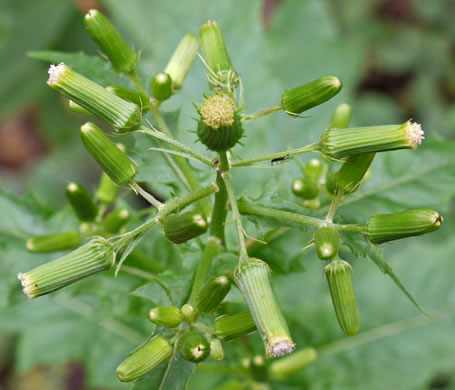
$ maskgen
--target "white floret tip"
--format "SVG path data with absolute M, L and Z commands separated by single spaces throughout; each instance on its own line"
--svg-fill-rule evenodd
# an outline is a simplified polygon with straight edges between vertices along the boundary
M 293 352 L 295 348 L 295 344 L 290 341 L 282 341 L 272 346 L 270 355 L 273 357 L 279 357 L 287 355 Z
M 415 122 L 408 121 L 407 127 L 408 133 L 408 137 L 410 144 L 414 150 L 415 149 L 416 149 L 418 145 L 420 145 L 425 137 L 424 136 L 424 132 L 421 127 L 421 125 Z
M 65 71 L 67 67 L 64 63 L 61 63 L 56 66 L 52 64 L 48 70 L 49 78 L 47 82 L 48 85 L 52 85 L 58 83 L 59 80 Z

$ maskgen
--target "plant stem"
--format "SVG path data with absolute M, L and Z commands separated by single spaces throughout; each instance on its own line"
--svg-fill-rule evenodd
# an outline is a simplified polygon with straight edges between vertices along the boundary
M 342 200 L 344 192 L 343 190 L 339 188 L 335 196 L 332 200 L 326 219 L 331 222 Z
M 260 111 L 252 114 L 248 114 L 243 117 L 246 120 L 253 120 L 263 117 L 272 113 L 278 111 L 282 109 L 282 106 L 280 105 L 266 109 Z
M 149 95 L 145 89 L 143 87 L 141 83 L 137 72 L 136 69 L 133 69 L 129 74 L 131 80 L 135 85 L 138 89 L 139 91 L 148 96 L 150 96 Z
M 163 204 L 137 184 L 136 182 L 132 181 L 131 181 L 129 185 L 133 190 L 151 204 L 157 209 L 160 210 L 163 206 Z

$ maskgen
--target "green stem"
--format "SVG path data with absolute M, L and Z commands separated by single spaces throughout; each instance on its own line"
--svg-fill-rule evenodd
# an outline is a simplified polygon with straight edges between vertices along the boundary
M 332 200 L 326 219 L 331 222 L 342 200 L 344 192 L 341 188 L 339 188 L 335 196 Z
M 156 209 L 160 210 L 163 206 L 163 204 L 137 184 L 136 182 L 132 181 L 128 184 L 133 190 L 134 191 L 155 207 Z
M 145 94 L 145 95 L 149 96 L 149 95 L 145 89 L 143 87 L 141 83 L 137 72 L 135 68 L 134 70 L 129 73 L 130 78 L 135 85 L 141 93 Z
M 282 109 L 282 106 L 280 105 L 266 109 L 260 111 L 252 114 L 247 114 L 242 117 L 246 120 L 254 120 L 268 115 L 274 112 L 278 111 Z

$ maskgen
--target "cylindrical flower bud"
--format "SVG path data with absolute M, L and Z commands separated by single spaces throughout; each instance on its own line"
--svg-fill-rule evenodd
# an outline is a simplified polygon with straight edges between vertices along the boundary
M 210 340 L 210 357 L 214 360 L 219 361 L 224 359 L 224 352 L 221 341 L 219 339 L 215 338 Z
M 130 212 L 126 207 L 116 209 L 107 215 L 103 220 L 103 226 L 105 231 L 109 233 L 117 233 L 130 218 Z
M 200 362 L 204 360 L 209 356 L 210 352 L 210 344 L 206 337 L 201 333 L 197 331 L 189 331 L 182 336 L 179 341 L 178 346 L 179 351 L 183 359 L 196 363 Z
M 281 105 L 283 110 L 291 116 L 295 116 L 307 110 L 323 103 L 335 96 L 342 89 L 342 83 L 338 77 L 334 76 L 327 76 L 322 78 L 315 80 L 293 89 L 287 89 L 283 94 L 281 98 Z
M 303 199 L 313 199 L 317 197 L 319 193 L 319 187 L 318 183 L 315 179 L 303 178 L 298 178 L 293 181 L 291 188 L 292 192 L 297 196 Z
M 359 187 L 374 158 L 375 153 L 365 153 L 352 156 L 349 156 L 340 169 L 335 175 L 335 179 L 337 186 L 347 193 L 352 193 L 356 191 Z
M 70 182 L 66 188 L 66 196 L 78 218 L 82 221 L 93 221 L 97 216 L 98 212 L 98 208 L 88 191 L 81 185 L 74 182 Z
M 182 322 L 183 318 L 181 311 L 177 308 L 173 306 L 166 306 L 162 307 L 156 307 L 150 310 L 148 315 L 150 320 L 155 323 L 169 328 L 174 328 L 178 326 Z
M 182 39 L 177 47 L 168 63 L 164 72 L 170 76 L 172 80 L 174 90 L 182 88 L 185 79 L 196 57 L 199 47 L 199 43 L 197 37 L 192 34 L 187 34 Z
M 128 156 L 124 153 L 105 135 L 103 131 L 94 124 L 90 122 L 88 122 L 81 127 L 80 134 L 83 143 L 88 151 L 115 184 L 119 186 L 129 182 L 136 176 L 138 170 L 136 164 L 128 158 Z
M 122 99 L 133 103 L 140 107 L 142 112 L 148 111 L 150 107 L 150 100 L 147 94 L 140 92 L 136 90 L 120 86 L 113 85 L 108 87 L 105 89 L 114 94 Z
M 322 227 L 315 232 L 314 238 L 316 250 L 318 255 L 319 259 L 323 260 L 327 260 L 331 259 L 337 255 L 340 242 L 340 238 L 338 233 L 335 229 L 328 227 Z
M 325 267 L 325 272 L 330 290 L 333 305 L 335 310 L 339 325 L 345 334 L 351 336 L 356 334 L 360 328 L 360 318 L 356 299 L 351 276 L 351 268 L 350 264 L 337 258 Z
M 311 179 L 315 179 L 315 180 L 319 179 L 322 175 L 324 171 L 324 167 L 320 160 L 318 159 L 313 158 L 308 161 L 304 168 L 303 172 L 305 177 Z
M 329 128 L 322 134 L 320 142 L 320 149 L 328 158 L 339 159 L 348 156 L 373 152 L 381 152 L 400 149 L 416 149 L 418 145 L 422 142 L 424 134 L 419 124 L 408 121 L 400 125 L 388 125 L 341 129 L 337 128 Z
M 333 195 L 336 194 L 337 190 L 337 186 L 334 173 L 328 172 L 326 178 L 326 182 L 325 184 L 327 192 L 328 192 Z
M 173 92 L 172 85 L 172 80 L 169 74 L 162 72 L 158 72 L 153 76 L 151 83 L 151 95 L 159 101 L 164 101 L 171 97 Z
M 142 376 L 172 356 L 173 350 L 169 342 L 161 336 L 155 336 L 145 345 L 131 355 L 119 365 L 116 371 L 117 375 L 122 382 L 130 382 Z
M 199 140 L 211 150 L 216 151 L 223 151 L 232 148 L 239 141 L 243 134 L 243 129 L 240 117 L 235 111 L 233 104 L 226 95 L 218 94 L 207 99 L 199 110 L 201 118 L 198 123 L 198 127 L 197 132 Z
M 95 193 L 95 198 L 99 201 L 103 203 L 108 204 L 114 203 L 117 197 L 118 190 L 118 186 L 114 184 L 109 176 L 103 171 L 100 182 L 98 188 Z
M 86 109 L 93 114 L 104 120 L 113 126 L 117 131 L 122 132 L 130 131 L 137 127 L 141 121 L 141 112 L 140 107 L 135 104 L 122 99 L 107 90 L 101 86 L 76 72 L 61 62 L 58 66 L 51 65 L 49 69 L 49 77 L 47 84 L 54 89 L 60 92 L 65 96 Z
M 115 261 L 115 253 L 112 244 L 108 241 L 98 237 L 72 252 L 62 257 L 42 265 L 28 272 L 18 274 L 18 278 L 22 284 L 24 293 L 31 299 L 47 294 L 73 283 L 92 274 L 110 269 L 113 265 Z
M 181 312 L 184 320 L 188 322 L 190 322 L 192 321 L 194 317 L 195 311 L 193 306 L 189 304 L 186 304 L 181 307 Z
M 425 234 L 439 229 L 443 222 L 443 217 L 435 211 L 424 208 L 419 208 L 396 213 L 386 214 L 376 214 L 370 217 L 366 225 L 366 234 L 369 240 L 375 244 L 380 244 L 384 242 Z
M 248 261 L 241 262 L 236 268 L 234 272 L 235 281 L 237 285 L 244 297 L 252 314 L 258 330 L 264 342 L 267 357 L 272 357 L 283 356 L 290 353 L 294 350 L 295 345 L 291 338 L 288 327 L 276 301 L 271 288 L 269 280 L 269 269 L 266 263 L 258 259 L 248 259 Z
M 172 242 L 179 244 L 184 243 L 206 232 L 208 227 L 208 224 L 201 214 L 192 211 L 179 214 L 167 216 L 163 221 L 164 232 L 167 238 Z
M 269 372 L 272 378 L 280 381 L 284 380 L 288 377 L 302 370 L 314 362 L 317 358 L 317 351 L 311 347 L 307 347 L 288 356 L 273 362 L 271 364 L 269 368 Z
M 88 32 L 91 37 L 99 46 L 109 59 L 116 71 L 128 73 L 134 69 L 139 58 L 137 54 L 128 44 L 112 24 L 100 11 L 91 9 L 84 17 L 84 23 Z
M 227 341 L 231 340 L 235 338 L 243 336 L 256 330 L 256 325 L 254 321 L 253 317 L 250 311 L 242 312 L 230 315 L 224 315 L 215 319 L 215 330 L 216 336 L 221 338 Z
M 87 114 L 91 114 L 90 111 L 87 110 L 83 107 L 76 103 L 71 100 L 68 100 L 68 108 L 72 111 L 78 113 Z
M 225 275 L 221 275 L 212 279 L 202 290 L 198 298 L 197 303 L 197 308 L 198 312 L 203 313 L 212 313 L 216 310 L 230 290 L 231 286 L 231 281 L 229 277 Z
M 340 129 L 348 127 L 352 114 L 352 109 L 350 105 L 348 104 L 341 104 L 336 107 L 336 108 L 331 118 L 331 123 L 330 121 L 329 127 L 339 128 Z
M 30 238 L 26 241 L 26 245 L 27 249 L 31 252 L 53 252 L 62 250 L 71 249 L 77 248 L 80 244 L 80 236 L 78 232 L 71 230 L 63 232 L 52 234 L 35 236 Z

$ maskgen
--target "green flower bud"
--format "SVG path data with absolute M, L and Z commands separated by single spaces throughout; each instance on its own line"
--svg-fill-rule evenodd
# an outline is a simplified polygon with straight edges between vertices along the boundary
M 197 302 L 197 306 L 198 312 L 203 313 L 212 313 L 216 310 L 230 290 L 231 286 L 231 281 L 229 277 L 225 275 L 221 275 L 212 279 L 202 290 L 198 298 Z
M 226 315 L 216 318 L 215 323 L 215 330 L 216 336 L 221 338 L 227 341 L 231 340 L 235 338 L 243 336 L 256 330 L 256 325 L 253 318 L 252 314 L 248 310 L 243 312 L 238 313 L 231 315 Z
M 163 72 L 159 72 L 152 78 L 151 85 L 151 95 L 159 101 L 164 101 L 172 96 L 172 80 L 169 74 Z
M 84 17 L 84 24 L 90 36 L 98 45 L 109 59 L 116 71 L 128 73 L 134 69 L 139 58 L 137 54 L 128 44 L 112 24 L 100 11 L 91 9 Z
M 319 259 L 324 260 L 328 260 L 332 258 L 337 255 L 340 242 L 340 238 L 338 233 L 335 229 L 328 227 L 322 227 L 315 232 L 314 238 L 316 250 L 318 255 Z
M 65 96 L 86 109 L 93 114 L 104 120 L 110 124 L 119 132 L 131 131 L 139 125 L 141 121 L 141 114 L 139 106 L 118 97 L 101 86 L 79 74 L 61 62 L 58 66 L 51 65 L 49 71 L 49 77 L 47 84 L 54 89 L 60 92 Z
M 106 173 L 117 186 L 130 182 L 136 175 L 138 170 L 136 164 L 129 159 L 127 155 L 120 150 L 104 133 L 101 129 L 91 122 L 88 122 L 81 127 L 80 134 L 83 143 L 88 151 Z
M 349 156 L 340 169 L 335 175 L 335 179 L 337 186 L 347 193 L 352 193 L 356 191 L 359 187 L 374 158 L 375 153 L 367 153 Z
M 192 34 L 188 34 L 183 37 L 168 63 L 164 72 L 170 76 L 172 80 L 174 90 L 182 88 L 185 79 L 197 55 L 199 47 L 198 39 Z
M 72 230 L 64 232 L 46 235 L 42 235 L 36 236 L 29 238 L 26 242 L 26 246 L 29 251 L 38 253 L 41 252 L 51 252 L 69 249 L 77 248 L 80 244 L 80 236 L 78 232 Z
M 331 294 L 333 304 L 339 324 L 345 334 L 351 336 L 356 334 L 360 328 L 360 318 L 351 276 L 351 268 L 350 264 L 337 258 L 325 267 L 325 272 Z
M 323 103 L 335 96 L 342 89 L 342 82 L 335 76 L 328 76 L 315 80 L 294 89 L 287 89 L 283 94 L 281 98 L 281 105 L 283 110 L 291 116 L 295 116 L 307 110 Z
M 76 103 L 71 100 L 68 100 L 68 108 L 72 111 L 78 113 L 87 114 L 91 114 L 90 111 L 87 110 L 83 107 Z
M 321 206 L 321 203 L 319 197 L 312 199 L 303 201 L 303 206 L 309 209 L 314 210 L 319 210 Z
M 179 341 L 178 346 L 179 351 L 183 359 L 196 363 L 200 362 L 204 360 L 209 356 L 210 352 L 210 346 L 209 342 L 205 336 L 201 333 L 197 331 L 189 331 L 182 336 Z
M 215 151 L 223 151 L 231 148 L 237 144 L 243 134 L 243 129 L 240 117 L 235 111 L 234 107 L 229 98 L 224 95 L 218 94 L 207 99 L 199 111 L 201 117 L 198 123 L 198 128 L 197 133 L 200 141 L 209 149 Z
M 299 197 L 303 199 L 313 199 L 317 197 L 319 193 L 319 186 L 317 181 L 313 179 L 305 178 L 298 178 L 293 181 L 291 189 L 294 194 Z
M 106 204 L 110 204 L 114 203 L 117 197 L 118 190 L 118 186 L 115 185 L 107 174 L 103 171 L 101 178 L 98 188 L 95 193 L 95 198 L 99 201 Z
M 313 347 L 308 347 L 296 352 L 289 356 L 283 358 L 276 361 L 272 362 L 269 368 L 270 376 L 274 379 L 279 381 L 283 381 L 288 377 L 302 370 L 314 362 L 317 358 L 317 352 Z
M 109 233 L 117 233 L 130 218 L 130 211 L 126 208 L 118 208 L 113 211 L 106 216 L 103 221 L 103 226 L 105 231 Z
M 122 382 L 129 382 L 142 376 L 172 356 L 173 350 L 169 342 L 161 336 L 155 336 L 145 345 L 131 355 L 119 365 L 116 371 L 117 375 Z
M 272 357 L 283 356 L 290 353 L 294 350 L 295 345 L 291 338 L 288 327 L 276 301 L 271 288 L 269 280 L 269 269 L 266 263 L 257 259 L 251 259 L 240 263 L 236 268 L 234 272 L 235 282 L 242 293 L 254 318 L 257 328 L 264 342 L 267 357 Z
M 342 129 L 334 128 L 329 128 L 322 134 L 320 142 L 320 149 L 328 158 L 337 159 L 353 155 L 374 152 L 381 152 L 400 149 L 416 149 L 423 139 L 423 132 L 419 124 L 408 121 L 400 125 L 389 125 Z
M 327 192 L 328 192 L 333 195 L 336 194 L 338 188 L 336 182 L 335 178 L 335 174 L 328 172 L 326 178 L 326 184 L 325 182 Z
M 322 175 L 324 170 L 324 167 L 320 160 L 316 159 L 310 159 L 305 166 L 303 172 L 305 177 L 311 179 L 315 179 L 315 180 L 319 179 Z
M 224 352 L 221 341 L 220 340 L 215 338 L 210 340 L 210 356 L 213 360 L 218 361 L 223 360 L 224 358 Z
M 42 265 L 28 272 L 18 274 L 18 278 L 22 284 L 24 293 L 31 299 L 50 293 L 100 271 L 104 271 L 110 269 L 113 265 L 115 261 L 115 253 L 112 244 L 108 241 L 98 237 L 72 252 L 62 257 Z
M 435 211 L 424 208 L 412 209 L 401 212 L 389 214 L 376 214 L 370 217 L 366 225 L 366 234 L 369 240 L 375 244 L 380 244 L 385 242 L 428 233 L 439 229 L 443 222 L 443 217 Z
M 350 105 L 346 104 L 339 104 L 333 113 L 329 127 L 337 128 L 340 129 L 348 127 L 352 114 L 352 109 Z
M 172 242 L 179 244 L 184 243 L 194 238 L 199 236 L 207 231 L 208 225 L 206 221 L 201 214 L 194 212 L 187 212 L 179 214 L 167 216 L 163 221 L 164 232 L 167 238 Z
M 145 112 L 149 110 L 150 106 L 150 100 L 147 94 L 140 92 L 136 90 L 120 86 L 113 85 L 106 87 L 106 90 L 114 94 L 122 99 L 133 103 L 140 107 L 141 112 Z
M 70 182 L 66 188 L 66 196 L 78 218 L 82 221 L 93 221 L 97 217 L 98 211 L 98 207 L 92 199 L 89 193 L 83 186 L 79 184 L 74 182 Z
M 188 322 L 190 322 L 192 321 L 194 317 L 195 311 L 192 305 L 188 304 L 186 304 L 181 307 L 181 312 L 184 320 Z
M 169 328 L 174 328 L 180 325 L 183 319 L 181 311 L 177 308 L 173 306 L 169 306 L 167 307 L 156 307 L 150 310 L 148 315 L 150 320 L 155 323 Z

